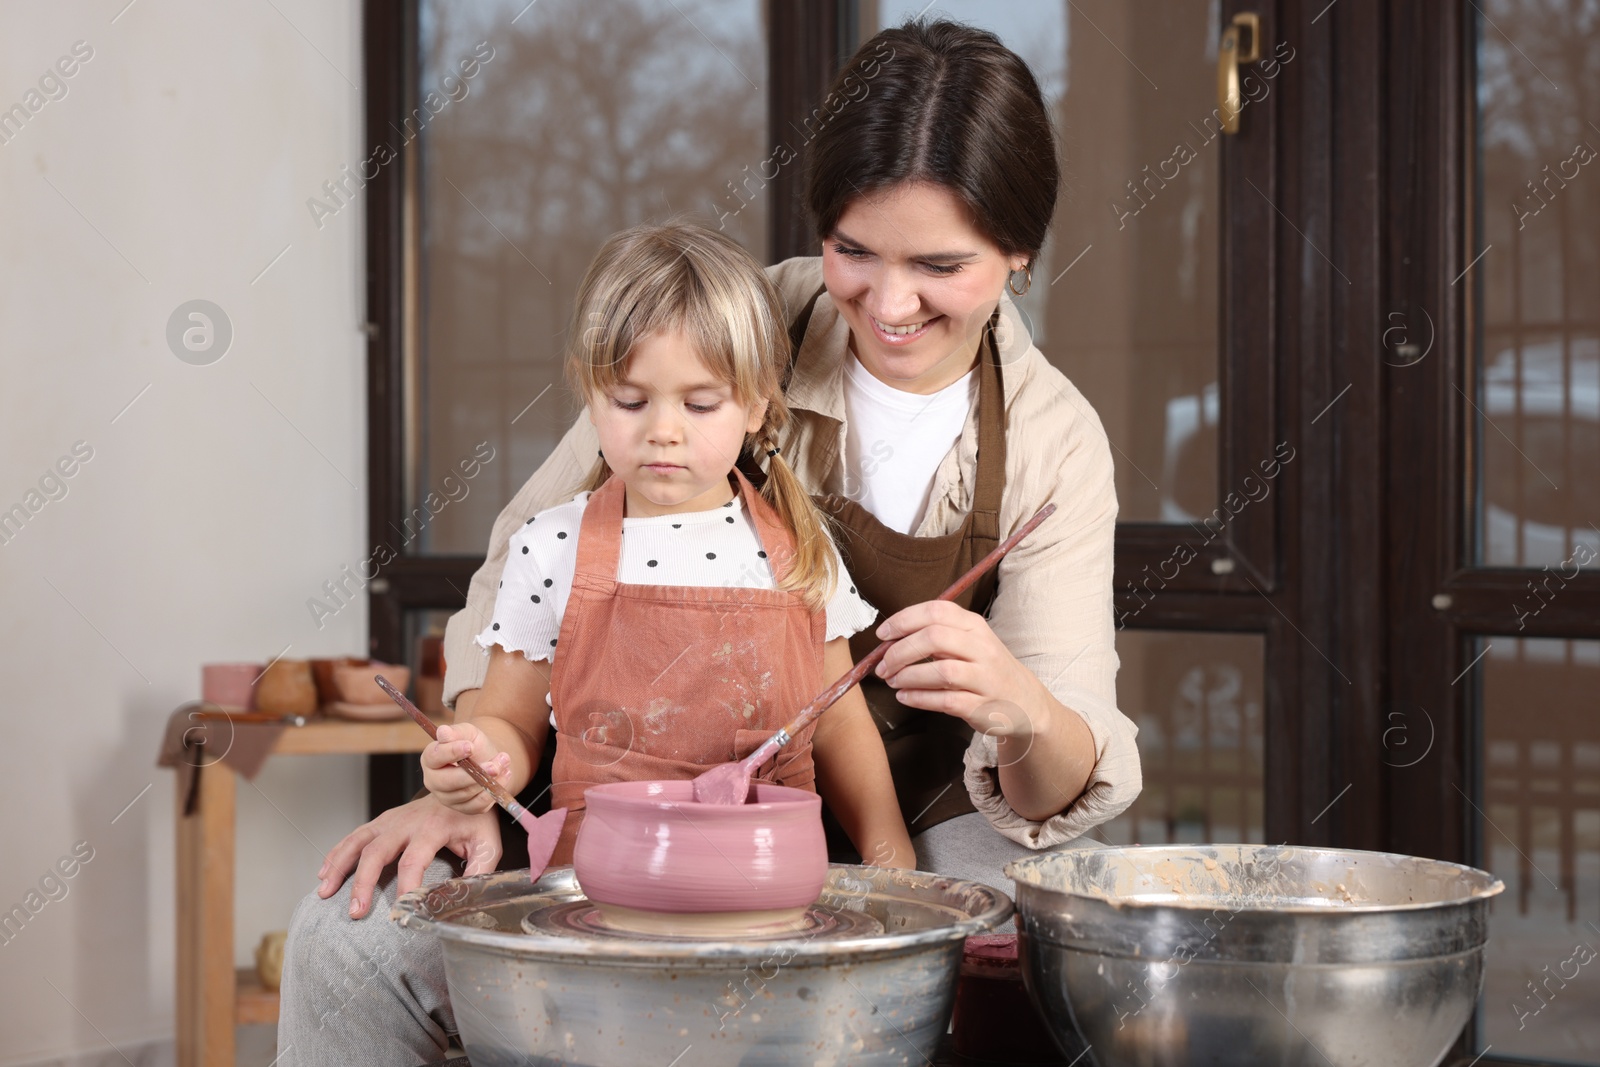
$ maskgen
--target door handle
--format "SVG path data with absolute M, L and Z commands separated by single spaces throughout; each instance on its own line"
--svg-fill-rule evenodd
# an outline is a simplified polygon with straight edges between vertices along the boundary
M 1239 117 L 1243 104 L 1240 86 L 1239 66 L 1257 61 L 1260 57 L 1260 17 L 1254 12 L 1237 13 L 1223 32 L 1219 45 L 1217 82 L 1218 112 L 1224 134 L 1236 134 L 1240 128 Z

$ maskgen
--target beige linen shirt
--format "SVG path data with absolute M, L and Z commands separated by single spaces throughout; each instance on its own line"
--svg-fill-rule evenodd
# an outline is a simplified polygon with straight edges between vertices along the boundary
M 998 788 L 996 742 L 980 731 L 964 756 L 964 782 L 976 807 L 1003 836 L 1033 849 L 1047 848 L 1077 837 L 1128 808 L 1142 787 L 1135 726 L 1116 705 L 1112 578 L 1116 501 L 1108 440 L 1095 412 L 1075 387 L 1034 346 L 1013 304 L 1002 295 L 996 338 L 1002 369 L 1007 431 L 1006 483 L 999 520 L 1002 539 L 1051 502 L 1058 511 L 998 565 L 998 593 L 988 617 L 993 632 L 1062 704 L 1080 714 L 1093 736 L 1097 761 L 1084 792 L 1060 813 L 1040 823 L 1022 817 L 1011 808 Z M 570 498 L 591 469 L 599 448 L 592 423 L 581 414 L 552 453 L 505 508 L 494 523 L 487 559 L 472 579 L 467 604 L 447 626 L 445 700 L 452 705 L 461 691 L 482 686 L 488 654 L 472 642 L 490 620 L 510 537 L 530 516 Z M 812 492 L 844 494 L 845 425 L 844 373 L 850 331 L 826 292 L 817 300 L 786 395 L 793 414 L 781 444 L 785 458 Z M 935 471 L 928 504 L 916 536 L 939 536 L 958 529 L 972 505 L 978 438 L 975 399 L 960 438 Z M 792 319 L 821 284 L 820 258 L 795 258 L 770 268 Z

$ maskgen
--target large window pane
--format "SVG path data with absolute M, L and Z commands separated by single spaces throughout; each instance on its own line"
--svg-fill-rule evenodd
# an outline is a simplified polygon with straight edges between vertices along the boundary
M 1041 351 L 1079 387 L 1099 414 L 1115 449 L 1119 516 L 1124 521 L 1188 522 L 1212 513 L 1217 504 L 1219 191 L 1221 142 L 1211 110 L 1215 102 L 1219 3 L 1138 4 L 1125 0 L 944 0 L 927 12 L 989 29 L 1026 60 L 1039 79 L 1062 146 L 1064 183 L 1049 242 L 1038 260 L 1030 293 L 1019 301 Z M 883 0 L 863 5 L 866 35 L 902 22 L 927 7 L 922 0 Z
M 1600 641 L 1495 637 L 1482 642 L 1489 647 L 1478 663 L 1482 760 L 1481 791 L 1473 813 L 1480 843 L 1480 863 L 1504 880 L 1506 892 L 1492 903 L 1488 966 L 1481 1014 L 1482 1042 L 1501 1054 L 1575 1064 L 1600 1064 L 1600 1022 L 1594 1010 L 1600 1000 L 1600 943 L 1600 704 Z
M 765 31 L 762 0 L 630 0 L 529 4 L 524 0 L 421 0 L 419 96 L 437 88 L 487 39 L 494 49 L 459 102 L 451 102 L 427 122 L 419 139 L 420 307 L 410 398 L 408 481 L 411 513 L 435 500 L 404 532 L 411 552 L 481 554 L 494 515 L 549 452 L 573 417 L 574 406 L 561 380 L 560 353 L 576 287 L 603 238 L 628 225 L 680 215 L 726 231 L 766 261 L 766 201 L 756 174 L 768 154 Z M 459 473 L 487 440 L 496 456 L 467 484 Z
M 1114 844 L 1146 843 L 1263 842 L 1263 711 L 1264 639 L 1256 634 L 1122 630 L 1117 634 L 1119 706 L 1136 722 L 1144 783 L 1140 796 L 1126 812 L 1098 829 L 1096 835 Z
M 1535 567 L 1564 562 L 1582 545 L 1600 551 L 1600 480 L 1593 475 L 1600 453 L 1600 126 L 1600 3 L 1550 3 L 1545 0 L 1483 0 L 1478 11 L 1479 237 L 1470 274 L 1477 287 L 1481 336 L 1474 404 L 1478 483 L 1474 501 L 1479 560 L 1484 564 Z

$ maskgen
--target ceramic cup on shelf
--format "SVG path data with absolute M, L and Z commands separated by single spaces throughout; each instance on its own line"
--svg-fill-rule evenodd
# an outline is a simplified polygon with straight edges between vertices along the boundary
M 328 713 L 341 718 L 359 720 L 382 721 L 406 718 L 406 714 L 376 683 L 376 676 L 381 675 L 399 691 L 405 692 L 410 681 L 410 671 L 408 667 L 372 661 L 361 665 L 337 665 L 334 669 L 334 682 L 340 699 L 327 706 Z
M 256 685 L 256 708 L 261 711 L 281 715 L 311 716 L 317 711 L 317 696 L 310 666 L 306 660 L 278 659 L 267 666 Z
M 256 663 L 203 664 L 201 694 L 203 701 L 233 711 L 246 711 L 255 709 L 255 681 L 262 672 L 264 665 Z
M 369 659 L 353 657 L 335 657 L 333 658 L 314 658 L 310 660 L 319 705 L 325 706 L 341 699 L 335 679 L 335 670 L 341 666 L 361 666 L 371 662 Z

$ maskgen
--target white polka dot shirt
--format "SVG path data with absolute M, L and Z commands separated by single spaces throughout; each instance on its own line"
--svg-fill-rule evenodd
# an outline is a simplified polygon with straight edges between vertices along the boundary
M 776 579 L 741 495 L 726 504 L 706 511 L 624 519 L 618 580 L 626 584 L 775 589 Z M 501 579 L 490 626 L 478 634 L 475 642 L 486 650 L 496 644 L 509 651 L 522 651 L 529 660 L 552 660 L 575 573 L 578 537 L 588 491 L 528 519 L 510 538 L 508 559 Z M 874 623 L 877 610 L 859 595 L 835 547 L 838 580 L 826 610 L 826 640 L 850 636 Z

